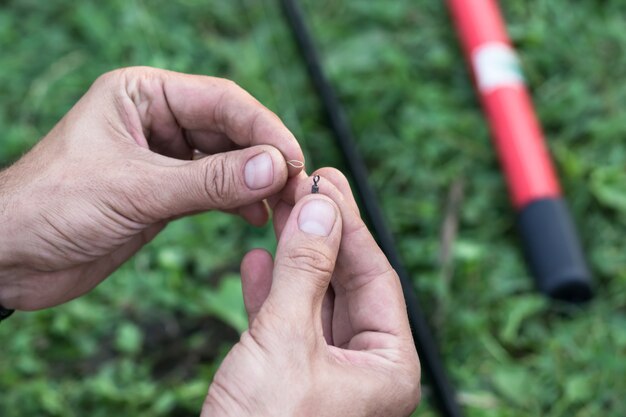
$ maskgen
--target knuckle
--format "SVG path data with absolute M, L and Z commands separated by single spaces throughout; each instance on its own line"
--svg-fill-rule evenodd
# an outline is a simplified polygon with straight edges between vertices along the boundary
M 310 359 L 309 348 L 314 345 L 316 335 L 307 328 L 302 326 L 300 321 L 293 320 L 292 317 L 288 316 L 282 311 L 283 309 L 275 305 L 270 298 L 251 326 L 247 333 L 247 337 L 267 355 L 274 356 L 280 351 L 279 357 L 284 359 L 285 363 L 295 364 L 298 363 L 305 363 Z M 303 346 L 303 349 L 294 350 L 288 347 L 297 344 Z M 277 337 L 266 337 L 269 335 L 279 336 Z
M 339 169 L 332 167 L 326 167 L 318 170 L 313 174 L 318 174 L 324 177 L 329 179 L 336 185 L 341 185 L 339 184 L 348 185 L 349 183 L 347 178 Z
M 336 180 L 338 184 L 339 183 L 348 184 L 348 180 L 344 173 L 342 172 L 338 169 L 333 167 L 329 167 L 326 172 L 325 175 Z
M 216 207 L 224 208 L 228 208 L 235 203 L 236 195 L 236 185 L 231 171 L 225 159 L 221 157 L 216 157 L 212 158 L 206 158 L 205 176 L 204 183 L 206 195 Z
M 125 69 L 117 69 L 115 70 L 109 71 L 102 74 L 97 78 L 94 84 L 97 85 L 107 85 L 115 80 L 119 79 L 121 75 Z
M 156 75 L 162 71 L 156 68 L 145 66 L 130 66 L 116 69 L 104 74 L 104 76 L 119 77 L 151 77 Z
M 235 81 L 229 79 L 223 78 L 215 78 L 219 84 L 221 84 L 222 88 L 226 91 L 230 93 L 234 93 L 243 90 Z
M 241 88 L 235 81 L 228 79 L 224 79 L 224 82 L 227 87 L 233 89 L 241 89 Z
M 156 69 L 148 67 L 129 67 L 119 70 L 119 76 L 127 94 L 133 101 L 138 108 L 144 103 L 149 106 L 149 102 L 161 91 L 164 74 Z
M 299 246 L 301 247 L 292 248 L 288 251 L 286 259 L 287 266 L 295 270 L 315 275 L 330 275 L 334 271 L 335 263 L 334 259 L 330 256 L 317 248 L 306 246 Z
M 125 82 L 137 78 L 154 76 L 159 70 L 150 67 L 142 66 L 132 66 L 130 67 L 125 67 L 112 70 L 104 73 L 97 78 L 96 83 L 106 85 L 119 82 L 121 80 Z
M 150 100 L 158 92 L 163 80 L 167 74 L 165 71 L 154 68 L 138 66 L 136 67 L 126 67 L 113 70 L 100 75 L 93 84 L 94 87 L 103 91 L 110 91 L 115 100 L 119 101 L 124 97 L 129 97 L 138 108 L 144 102 Z
M 267 113 L 261 108 L 257 108 L 257 109 L 253 111 L 252 115 L 250 117 L 248 125 L 249 127 L 248 135 L 250 142 L 252 139 L 255 135 L 259 128 L 263 123 L 263 121 Z

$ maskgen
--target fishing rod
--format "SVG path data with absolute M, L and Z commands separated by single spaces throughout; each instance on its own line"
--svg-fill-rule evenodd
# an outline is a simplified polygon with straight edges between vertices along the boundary
M 329 124 L 353 179 L 356 193 L 363 208 L 365 217 L 371 226 L 383 251 L 398 274 L 406 303 L 414 340 L 424 370 L 432 385 L 433 397 L 443 416 L 448 417 L 462 417 L 462 413 L 454 391 L 448 379 L 433 337 L 414 291 L 410 276 L 402 263 L 393 238 L 386 224 L 375 194 L 368 182 L 368 173 L 364 162 L 355 144 L 352 132 L 342 107 L 321 66 L 319 56 L 304 20 L 303 13 L 294 0 L 280 0 L 283 10 L 308 71 L 311 81 L 320 100 Z
M 525 85 L 518 59 L 509 38 L 496 0 L 448 0 L 448 4 L 475 81 L 475 85 L 492 131 L 493 141 L 504 172 L 513 206 L 517 214 L 518 227 L 528 264 L 540 291 L 552 298 L 576 303 L 589 300 L 592 296 L 592 280 L 573 221 L 559 185 L 529 93 Z

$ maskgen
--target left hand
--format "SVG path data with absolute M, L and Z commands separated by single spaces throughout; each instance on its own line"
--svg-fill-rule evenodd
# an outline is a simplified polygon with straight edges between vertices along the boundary
M 89 291 L 150 240 L 173 218 L 204 210 L 217 209 L 239 214 L 255 225 L 263 224 L 269 217 L 264 199 L 281 191 L 289 177 L 301 171 L 287 165 L 288 160 L 303 161 L 302 152 L 295 138 L 276 116 L 233 82 L 211 77 L 181 74 L 152 68 L 138 67 L 119 70 L 101 76 L 51 132 L 17 163 L 0 173 L 0 306 L 11 309 L 34 310 L 56 305 Z M 205 155 L 201 160 L 191 160 L 198 151 Z

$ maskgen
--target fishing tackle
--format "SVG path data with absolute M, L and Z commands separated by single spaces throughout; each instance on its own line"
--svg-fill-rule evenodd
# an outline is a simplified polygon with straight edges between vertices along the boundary
M 319 175 L 315 175 L 313 178 L 313 184 L 311 189 L 311 193 L 314 194 L 315 194 L 319 193 L 319 189 L 318 182 L 320 181 L 320 177 Z
M 287 164 L 295 168 L 303 168 L 305 165 L 305 163 L 301 161 L 297 160 L 290 160 L 286 162 L 288 163 Z

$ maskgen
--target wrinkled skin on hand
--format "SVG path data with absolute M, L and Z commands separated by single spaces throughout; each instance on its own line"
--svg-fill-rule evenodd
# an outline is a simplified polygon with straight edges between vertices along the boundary
M 335 169 L 323 169 L 315 173 L 321 175 L 320 194 L 310 195 L 311 179 L 303 175 L 289 181 L 281 199 L 273 199 L 275 228 L 279 241 L 275 260 L 264 250 L 252 250 L 244 259 L 241 266 L 244 299 L 251 326 L 228 354 L 214 378 L 204 405 L 202 416 L 355 416 L 408 416 L 416 407 L 420 397 L 420 365 L 413 342 L 398 278 L 362 221 L 346 179 Z M 308 220 L 313 206 L 318 216 L 324 215 L 331 224 L 329 235 L 320 235 Z M 327 203 L 332 211 L 325 214 L 323 207 L 313 203 Z
M 46 137 L 18 162 L 0 174 L 0 305 L 14 309 L 31 310 L 57 305 L 89 291 L 150 240 L 173 218 L 200 211 L 217 209 L 239 214 L 254 225 L 264 224 L 269 216 L 264 199 L 281 191 L 289 177 L 301 171 L 285 163 L 290 160 L 304 161 L 298 142 L 277 117 L 234 83 L 218 78 L 188 75 L 149 68 L 127 68 L 106 74 L 98 79 L 89 90 Z
M 0 305 L 6 308 L 33 310 L 60 304 L 92 289 L 159 232 L 169 220 L 192 213 L 214 209 L 238 214 L 257 226 L 269 219 L 267 200 L 274 211 L 274 225 L 279 242 L 275 261 L 266 251 L 252 250 L 241 263 L 242 283 L 250 327 L 227 356 L 212 382 L 202 412 L 202 416 L 407 416 L 419 402 L 420 369 L 407 318 L 401 289 L 396 275 L 364 225 L 345 178 L 335 169 L 320 169 L 320 194 L 310 195 L 311 179 L 288 161 L 304 161 L 298 142 L 275 115 L 230 81 L 210 77 L 186 75 L 148 68 L 128 68 L 103 75 L 45 138 L 14 165 L 0 173 Z

